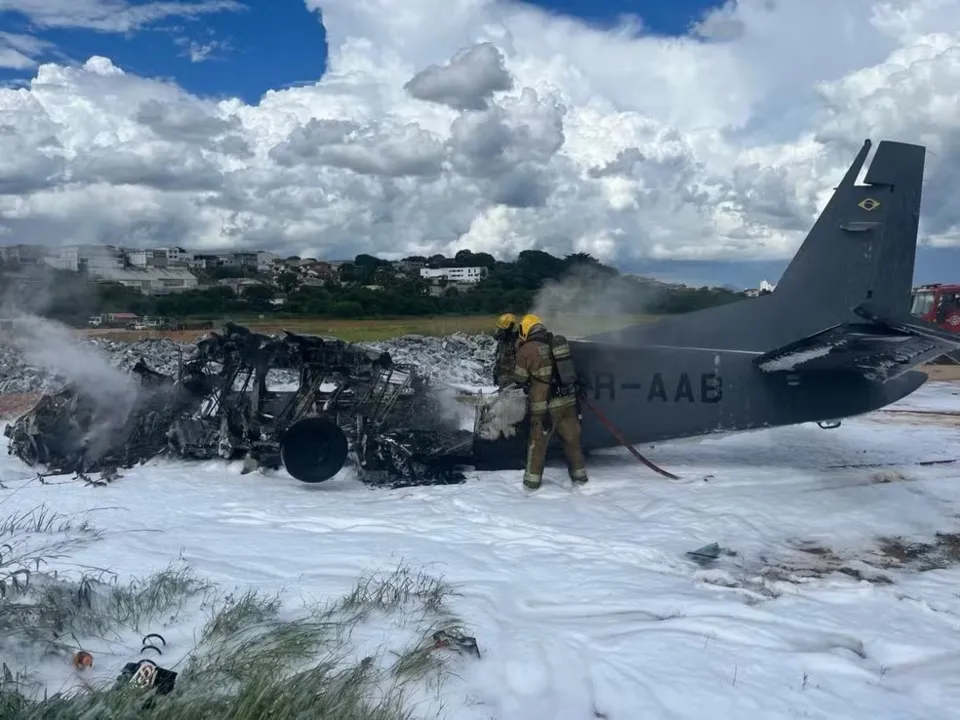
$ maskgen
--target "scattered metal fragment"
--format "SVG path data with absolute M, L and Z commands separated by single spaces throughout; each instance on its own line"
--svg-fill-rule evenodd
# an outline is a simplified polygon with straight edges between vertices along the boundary
M 736 551 L 731 550 L 719 547 L 721 546 L 715 542 L 692 551 L 688 551 L 686 555 L 699 564 L 704 565 L 708 565 L 719 559 L 722 556 L 736 556 Z
M 120 675 L 117 679 L 119 685 L 128 683 L 145 691 L 155 690 L 158 695 L 169 694 L 174 689 L 177 672 L 161 667 L 151 660 L 147 659 L 142 659 L 137 662 L 127 663 L 123 668 Z
M 433 634 L 434 648 L 453 650 L 460 653 L 466 653 L 474 656 L 479 660 L 481 656 L 476 639 L 477 638 L 450 631 L 442 630 Z

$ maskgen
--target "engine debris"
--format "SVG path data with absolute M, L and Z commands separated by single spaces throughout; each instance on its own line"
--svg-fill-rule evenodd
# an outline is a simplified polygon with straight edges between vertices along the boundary
M 105 388 L 90 389 L 71 385 L 42 396 L 34 407 L 5 429 L 10 452 L 31 466 L 44 465 L 51 474 L 115 474 L 117 468 L 128 468 L 163 454 L 196 459 L 244 459 L 244 471 L 284 468 L 302 482 L 323 482 L 337 473 L 351 455 L 362 482 L 385 487 L 465 482 L 463 470 L 471 461 L 473 432 L 460 429 L 426 379 L 411 365 L 394 362 L 389 353 L 331 337 L 309 336 L 286 331 L 280 336 L 263 335 L 231 322 L 197 342 L 196 350 L 172 376 L 155 371 L 140 359 L 130 372 L 134 389 L 118 388 L 113 399 Z M 268 390 L 267 373 L 281 367 L 300 375 L 295 390 Z

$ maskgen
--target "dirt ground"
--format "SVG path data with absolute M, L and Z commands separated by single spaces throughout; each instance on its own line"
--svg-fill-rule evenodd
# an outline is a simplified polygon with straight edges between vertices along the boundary
M 922 368 L 928 375 L 931 380 L 960 382 L 960 364 L 951 364 L 949 365 L 929 365 Z

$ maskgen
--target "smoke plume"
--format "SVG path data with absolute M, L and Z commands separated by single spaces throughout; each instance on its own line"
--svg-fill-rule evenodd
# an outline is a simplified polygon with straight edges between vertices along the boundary
M 578 265 L 559 280 L 547 280 L 536 296 L 532 312 L 542 318 L 552 332 L 574 339 L 613 329 L 619 325 L 617 321 L 646 314 L 657 293 L 650 287 L 614 274 L 604 268 L 588 265 Z
M 59 378 L 90 400 L 92 415 L 89 433 L 84 439 L 89 457 L 98 457 L 125 434 L 127 422 L 138 400 L 139 382 L 134 376 L 112 365 L 108 355 L 93 346 L 80 343 L 70 328 L 58 322 L 32 315 L 21 314 L 12 316 L 16 326 L 10 342 L 22 355 L 25 362 Z
M 48 275 L 29 276 L 28 292 L 22 286 L 5 289 L 0 306 L 0 316 L 11 322 L 12 327 L 3 331 L 1 342 L 18 350 L 24 362 L 48 373 L 65 385 L 69 385 L 89 399 L 93 415 L 89 433 L 84 439 L 90 456 L 95 457 L 107 449 L 125 432 L 127 422 L 138 400 L 139 384 L 137 378 L 112 364 L 108 355 L 94 346 L 80 341 L 74 330 L 62 323 L 42 316 L 55 292 Z M 84 298 L 77 298 L 79 307 L 85 306 Z
M 446 427 L 472 431 L 474 427 L 475 415 L 473 406 L 461 400 L 462 391 L 450 386 L 434 384 L 430 389 L 437 413 L 436 417 L 432 419 L 437 427 Z

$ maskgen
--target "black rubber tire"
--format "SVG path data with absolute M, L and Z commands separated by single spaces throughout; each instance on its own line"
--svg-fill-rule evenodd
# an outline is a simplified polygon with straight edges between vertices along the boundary
M 297 480 L 308 483 L 318 483 L 328 480 L 338 473 L 346 461 L 349 451 L 347 438 L 341 428 L 329 419 L 322 417 L 311 417 L 300 420 L 288 428 L 281 439 L 280 448 L 280 458 L 286 471 Z

